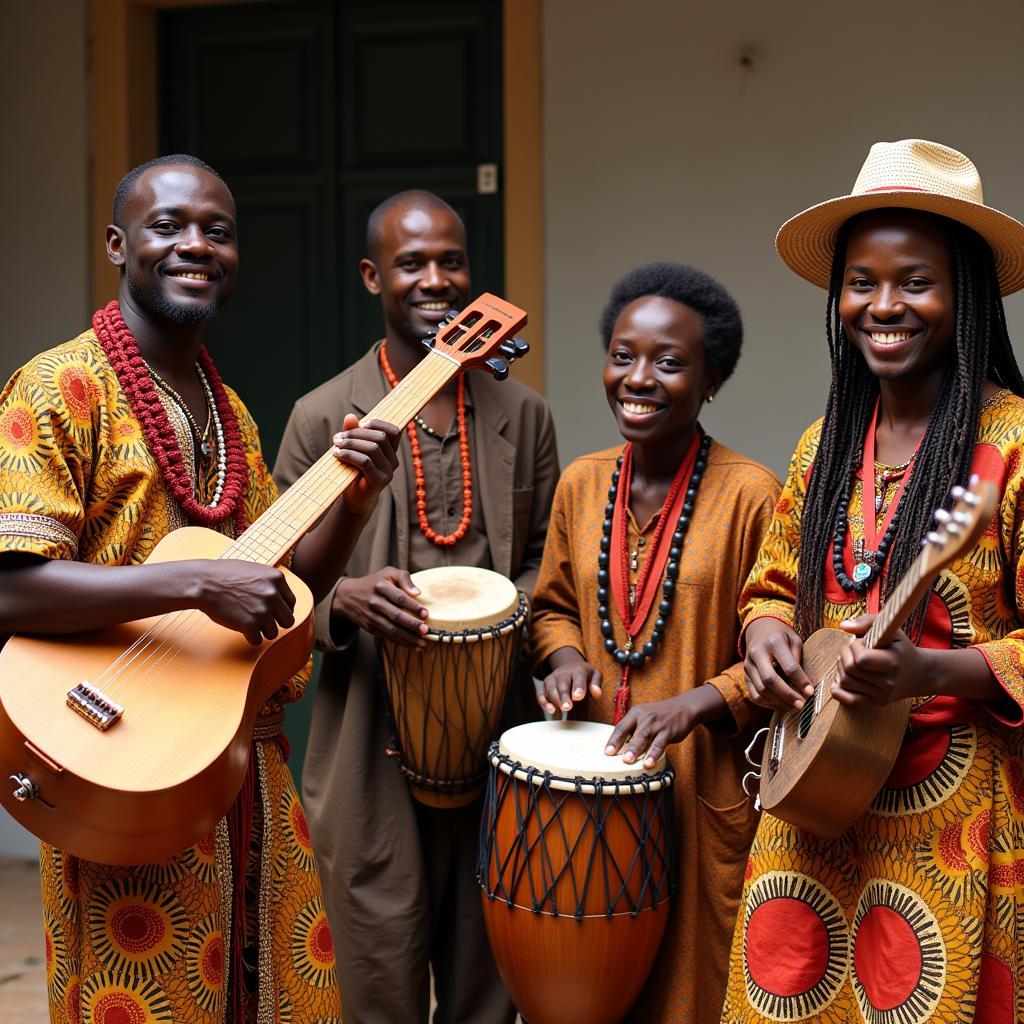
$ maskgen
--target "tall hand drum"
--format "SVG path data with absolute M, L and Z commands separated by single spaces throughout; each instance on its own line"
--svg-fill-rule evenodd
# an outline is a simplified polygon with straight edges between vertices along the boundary
M 478 869 L 486 927 L 498 968 L 516 1006 L 529 1024 L 616 1024 L 626 1015 L 647 977 L 664 934 L 675 880 L 672 785 L 673 771 L 662 758 L 654 774 L 603 753 L 612 727 L 584 721 L 534 722 L 508 730 L 491 748 Z
M 511 581 L 492 571 L 474 567 L 450 566 L 424 570 L 411 575 L 421 593 L 418 599 L 429 611 L 425 649 L 415 650 L 382 640 L 381 663 L 395 741 L 391 754 L 396 757 L 416 799 L 433 807 L 451 808 L 471 804 L 482 791 L 487 772 L 487 746 L 498 735 L 508 687 L 518 667 L 528 606 Z

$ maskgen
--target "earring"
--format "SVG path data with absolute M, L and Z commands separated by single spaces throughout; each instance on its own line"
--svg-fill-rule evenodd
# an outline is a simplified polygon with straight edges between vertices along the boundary
M 715 397 L 715 392 L 709 392 L 706 396 L 705 401 L 709 404 L 713 402 Z

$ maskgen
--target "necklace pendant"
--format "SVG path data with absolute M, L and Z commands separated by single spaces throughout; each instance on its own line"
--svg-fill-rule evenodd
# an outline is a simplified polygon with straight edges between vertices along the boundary
M 630 554 L 630 570 L 634 572 L 638 570 L 638 550 L 633 550 Z
M 200 443 L 200 450 L 203 456 L 207 458 L 211 457 L 213 450 L 212 442 L 208 438 L 203 438 Z
M 876 514 L 881 512 L 884 498 L 882 493 L 879 493 L 875 498 L 875 508 Z
M 627 654 L 633 651 L 634 645 L 632 637 L 627 637 L 624 649 Z
M 865 541 L 861 538 L 854 539 L 853 548 L 853 552 L 854 558 L 858 561 L 865 561 Z
M 632 584 L 629 587 L 629 598 L 630 610 L 632 611 L 634 607 L 635 603 L 636 591 L 636 586 Z
M 872 569 L 867 561 L 860 561 L 853 567 L 853 578 L 855 582 L 862 582 L 868 579 L 871 575 Z

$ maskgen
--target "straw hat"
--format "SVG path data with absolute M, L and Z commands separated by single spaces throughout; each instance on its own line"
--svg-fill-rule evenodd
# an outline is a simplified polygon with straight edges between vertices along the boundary
M 972 228 L 987 241 L 993 251 L 1001 293 L 1005 295 L 1024 288 L 1024 223 L 985 205 L 980 177 L 974 164 L 960 152 L 934 142 L 912 139 L 889 143 L 874 143 L 849 195 L 838 197 L 811 207 L 787 221 L 778 232 L 775 246 L 788 267 L 815 285 L 828 289 L 836 235 L 841 225 L 853 215 L 872 209 L 894 207 L 919 210 L 941 215 Z

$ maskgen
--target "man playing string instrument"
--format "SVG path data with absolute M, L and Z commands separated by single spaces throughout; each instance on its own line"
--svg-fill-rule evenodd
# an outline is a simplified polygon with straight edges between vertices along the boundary
M 106 240 L 107 256 L 121 271 L 118 301 L 95 313 L 91 330 L 34 358 L 11 378 L 0 399 L 0 632 L 68 633 L 193 608 L 257 644 L 293 623 L 294 596 L 278 568 L 228 558 L 141 565 L 166 533 L 193 523 L 236 536 L 277 498 L 254 424 L 238 396 L 223 384 L 203 343 L 204 327 L 231 293 L 239 263 L 233 195 L 215 171 L 192 156 L 161 157 L 129 172 L 118 187 Z M 118 867 L 89 862 L 43 844 L 41 858 L 50 1014 L 53 1023 L 123 1020 L 233 1024 L 258 1020 L 341 1020 L 334 959 L 315 863 L 280 733 L 284 705 L 302 696 L 304 673 L 281 684 L 258 718 L 246 784 L 226 818 L 201 842 L 158 864 Z M 342 431 L 325 440 L 340 461 L 359 469 L 361 477 L 296 547 L 291 568 L 318 595 L 338 576 L 396 463 L 397 428 L 375 421 L 361 429 L 351 415 Z

